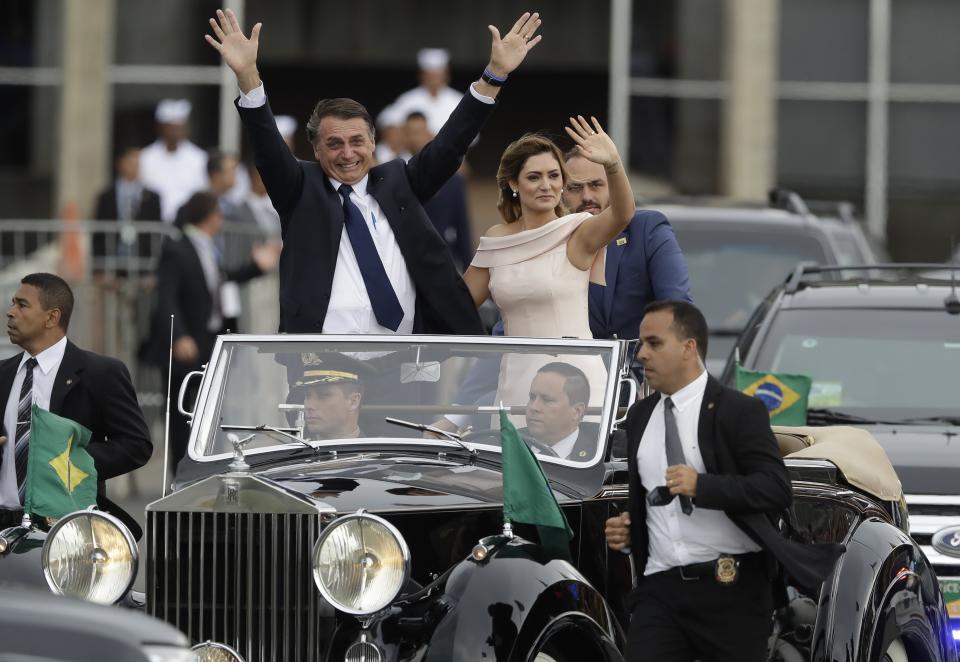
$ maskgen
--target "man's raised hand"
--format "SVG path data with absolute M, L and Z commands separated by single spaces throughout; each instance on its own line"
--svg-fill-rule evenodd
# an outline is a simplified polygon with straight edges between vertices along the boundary
M 261 23 L 255 23 L 248 38 L 244 36 L 234 12 L 229 9 L 225 11 L 217 9 L 216 18 L 208 19 L 215 36 L 205 35 L 205 40 L 220 53 L 224 61 L 236 74 L 241 90 L 246 93 L 260 85 L 259 75 L 256 66 Z
M 488 66 L 489 71 L 498 76 L 506 76 L 516 69 L 526 56 L 529 51 L 542 39 L 542 35 L 534 35 L 541 24 L 538 12 L 531 13 L 527 12 L 519 18 L 509 32 L 501 38 L 500 33 L 496 26 L 487 25 L 492 37 L 490 62 Z
M 618 164 L 620 159 L 616 146 L 612 140 L 604 131 L 596 118 L 591 116 L 592 126 L 581 115 L 569 118 L 569 126 L 564 129 L 576 144 L 579 153 L 589 160 L 609 168 Z

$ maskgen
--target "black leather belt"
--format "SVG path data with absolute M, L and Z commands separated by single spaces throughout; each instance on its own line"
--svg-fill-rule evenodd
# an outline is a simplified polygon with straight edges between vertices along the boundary
M 740 574 L 746 568 L 763 568 L 763 555 L 758 552 L 735 555 L 722 555 L 716 559 L 710 561 L 674 567 L 656 574 L 679 578 L 685 581 L 695 581 L 703 579 L 713 579 L 722 584 L 735 584 Z

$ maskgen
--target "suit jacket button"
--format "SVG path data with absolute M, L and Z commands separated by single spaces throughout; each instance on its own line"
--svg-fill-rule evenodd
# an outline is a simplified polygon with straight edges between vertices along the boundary
M 405 211 L 405 207 L 401 205 L 399 209 L 401 213 Z

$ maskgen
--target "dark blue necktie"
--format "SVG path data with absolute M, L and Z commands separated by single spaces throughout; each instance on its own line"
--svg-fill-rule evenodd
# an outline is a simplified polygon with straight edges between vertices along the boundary
M 349 185 L 343 184 L 337 189 L 343 198 L 344 225 L 359 266 L 366 290 L 370 300 L 374 314 L 379 324 L 394 331 L 397 330 L 404 316 L 404 312 L 386 272 L 364 218 L 360 211 L 350 199 L 352 189 Z

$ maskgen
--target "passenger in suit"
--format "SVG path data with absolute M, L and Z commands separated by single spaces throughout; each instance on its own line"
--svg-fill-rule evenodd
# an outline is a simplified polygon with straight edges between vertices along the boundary
M 112 185 L 99 194 L 95 206 L 94 219 L 100 221 L 161 221 L 160 197 L 157 193 L 145 187 L 139 177 L 140 148 L 130 147 L 121 151 L 116 158 L 116 179 Z M 142 267 L 151 254 L 151 241 L 159 242 L 158 238 L 147 235 L 126 237 L 119 227 L 115 233 L 94 232 L 92 236 L 92 254 L 94 258 L 94 272 L 106 270 L 109 258 L 117 258 L 118 266 L 107 271 L 126 273 L 130 258 L 135 258 Z
M 720 384 L 703 369 L 708 332 L 703 313 L 685 301 L 663 301 L 646 306 L 640 328 L 640 354 L 647 382 L 659 392 L 632 406 L 627 418 L 629 486 L 629 512 L 607 520 L 606 536 L 609 547 L 631 553 L 640 579 L 630 598 L 632 609 L 626 652 L 628 660 L 691 662 L 697 659 L 742 662 L 766 660 L 774 606 L 785 602 L 784 573 L 805 590 L 817 591 L 843 550 L 840 545 L 806 545 L 783 538 L 776 522 L 792 502 L 792 487 L 762 402 Z
M 144 348 L 143 358 L 166 370 L 168 356 L 170 320 L 173 315 L 173 368 L 170 391 L 175 397 L 185 376 L 209 360 L 218 334 L 226 332 L 228 314 L 224 306 L 224 285 L 246 282 L 274 268 L 279 248 L 271 244 L 253 246 L 250 261 L 237 268 L 224 268 L 221 252 L 215 240 L 223 225 L 223 219 L 216 196 L 208 192 L 197 192 L 185 204 L 180 215 L 185 223 L 182 237 L 164 244 L 157 272 L 156 299 L 151 326 L 151 334 Z M 175 465 L 185 454 L 189 431 L 186 420 L 178 413 L 170 425 L 171 454 Z
M 668 219 L 661 212 L 638 209 L 629 225 L 606 248 L 605 285 L 590 284 L 588 309 L 591 330 L 595 338 L 637 339 L 642 312 L 647 304 L 657 300 L 680 300 L 691 301 L 686 264 Z M 564 155 L 569 178 L 563 194 L 564 203 L 572 211 L 598 213 L 610 204 L 605 169 L 572 150 Z
M 255 161 L 281 219 L 284 247 L 280 263 L 281 332 L 367 333 L 418 332 L 477 334 L 483 332 L 477 311 L 443 241 L 430 222 L 422 206 L 457 171 L 468 147 L 493 109 L 500 87 L 538 41 L 539 15 L 524 14 L 504 37 L 491 25 L 492 55 L 481 79 L 475 82 L 435 139 L 407 164 L 397 160 L 374 167 L 374 123 L 366 108 L 351 99 L 323 99 L 317 105 L 306 127 L 317 163 L 297 161 L 279 135 L 256 67 L 260 24 L 255 24 L 248 39 L 241 31 L 235 15 L 228 9 L 209 21 L 215 35 L 205 37 L 236 74 L 241 93 L 236 105 L 252 142 Z
M 531 383 L 525 418 L 527 426 L 518 430 L 535 453 L 579 461 L 591 459 L 596 451 L 598 442 L 598 425 L 591 423 L 583 423 L 583 419 L 590 399 L 590 384 L 584 372 L 571 364 L 563 362 L 551 362 L 540 368 Z
M 134 470 L 146 464 L 152 454 L 152 443 L 128 370 L 121 361 L 81 349 L 68 340 L 66 336 L 74 305 L 73 295 L 67 283 L 54 274 L 37 273 L 24 276 L 7 312 L 7 333 L 12 343 L 25 350 L 0 363 L 0 395 L 3 399 L 3 422 L 6 441 L 0 447 L 0 529 L 20 523 L 30 436 L 30 407 L 34 405 L 87 427 L 92 433 L 88 448 L 97 469 L 97 503 L 99 508 L 116 516 L 139 538 L 142 532 L 136 521 L 106 496 L 106 481 Z

